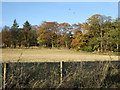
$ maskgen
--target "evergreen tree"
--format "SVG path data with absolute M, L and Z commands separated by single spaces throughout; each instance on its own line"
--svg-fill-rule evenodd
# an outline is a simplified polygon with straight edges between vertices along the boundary
M 16 20 L 17 19 L 15 19 L 12 26 L 10 30 L 11 34 L 10 33 L 11 37 L 11 43 L 14 48 L 16 48 L 16 46 L 18 42 L 18 28 L 19 26 Z
M 23 45 L 26 47 L 30 46 L 31 33 L 31 24 L 27 21 L 26 21 L 23 26 Z
M 1 32 L 2 36 L 2 45 L 5 47 L 10 47 L 11 43 L 11 37 L 10 33 L 11 35 L 10 31 L 10 27 L 6 26 L 4 26 L 2 30 L 2 34 Z

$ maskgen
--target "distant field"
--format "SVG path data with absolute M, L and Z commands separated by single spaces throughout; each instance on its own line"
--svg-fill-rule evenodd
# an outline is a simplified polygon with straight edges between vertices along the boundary
M 98 55 L 96 54 L 83 52 L 71 50 L 63 49 L 41 49 L 37 48 L 39 49 L 2 49 L 2 61 L 0 62 L 19 62 L 17 61 L 22 62 L 53 62 L 66 61 L 64 62 L 69 61 L 104 61 L 113 60 L 118 61 L 118 56 L 111 56 L 111 57 L 108 55 Z

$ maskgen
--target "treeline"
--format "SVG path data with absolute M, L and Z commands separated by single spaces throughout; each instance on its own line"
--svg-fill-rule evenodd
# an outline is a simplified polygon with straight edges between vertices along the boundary
M 61 47 L 72 48 L 76 48 L 77 50 L 92 51 L 102 51 L 100 52 L 107 51 L 114 51 L 114 52 L 118 51 L 120 43 L 119 45 L 118 41 L 119 43 L 118 20 L 119 19 L 113 19 L 109 16 L 104 16 L 99 14 L 95 14 L 86 20 L 87 21 L 81 24 L 80 23 L 71 25 L 68 23 L 47 22 L 46 21 L 42 22 L 42 24 L 38 26 L 33 26 L 27 21 L 23 24 L 23 28 L 19 28 L 19 26 L 16 20 L 14 20 L 13 24 L 11 27 L 5 26 L 4 27 L 1 32 L 2 36 L 2 46 L 7 47 L 14 47 L 12 48 L 21 47 L 28 47 L 32 46 L 47 47 L 54 48 L 52 47 L 57 47 L 57 48 Z

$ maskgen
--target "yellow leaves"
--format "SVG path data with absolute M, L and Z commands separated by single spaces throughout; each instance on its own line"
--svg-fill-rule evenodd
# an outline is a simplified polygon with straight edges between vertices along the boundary
M 70 24 L 66 23 L 62 23 L 58 24 L 58 26 L 70 26 Z
M 57 44 L 62 44 L 64 40 L 64 37 L 59 37 L 57 40 Z
M 83 39 L 84 41 L 84 36 L 82 32 L 79 30 L 77 30 L 74 35 L 73 34 L 74 39 L 72 39 L 71 45 L 74 47 L 79 47 L 83 45 L 84 43 Z
M 96 14 L 94 15 L 87 19 L 87 20 L 91 20 L 97 18 L 98 18 L 103 15 L 97 14 Z

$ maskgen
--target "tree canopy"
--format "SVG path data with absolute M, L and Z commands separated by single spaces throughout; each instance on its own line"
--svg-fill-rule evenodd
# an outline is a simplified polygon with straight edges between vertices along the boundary
M 55 47 L 58 48 L 62 47 L 69 48 L 74 48 L 78 50 L 91 51 L 99 51 L 103 52 L 108 51 L 113 51 L 115 52 L 119 50 L 120 43 L 119 45 L 118 41 L 119 43 L 119 28 L 118 30 L 119 19 L 112 19 L 112 17 L 98 14 L 94 14 L 96 15 L 93 15 L 89 18 L 86 21 L 86 22 L 70 25 L 69 23 L 65 22 L 64 23 L 50 22 L 45 21 L 40 25 L 39 26 L 35 25 L 33 26 L 27 21 L 23 24 L 23 28 L 19 28 L 19 26 L 15 18 L 14 22 L 13 20 L 13 24 L 11 27 L 5 26 L 3 28 L 1 32 L 2 36 L 2 45 L 5 47 L 14 47 L 12 48 L 21 47 L 28 47 L 32 46 L 47 47 L 51 48 Z

